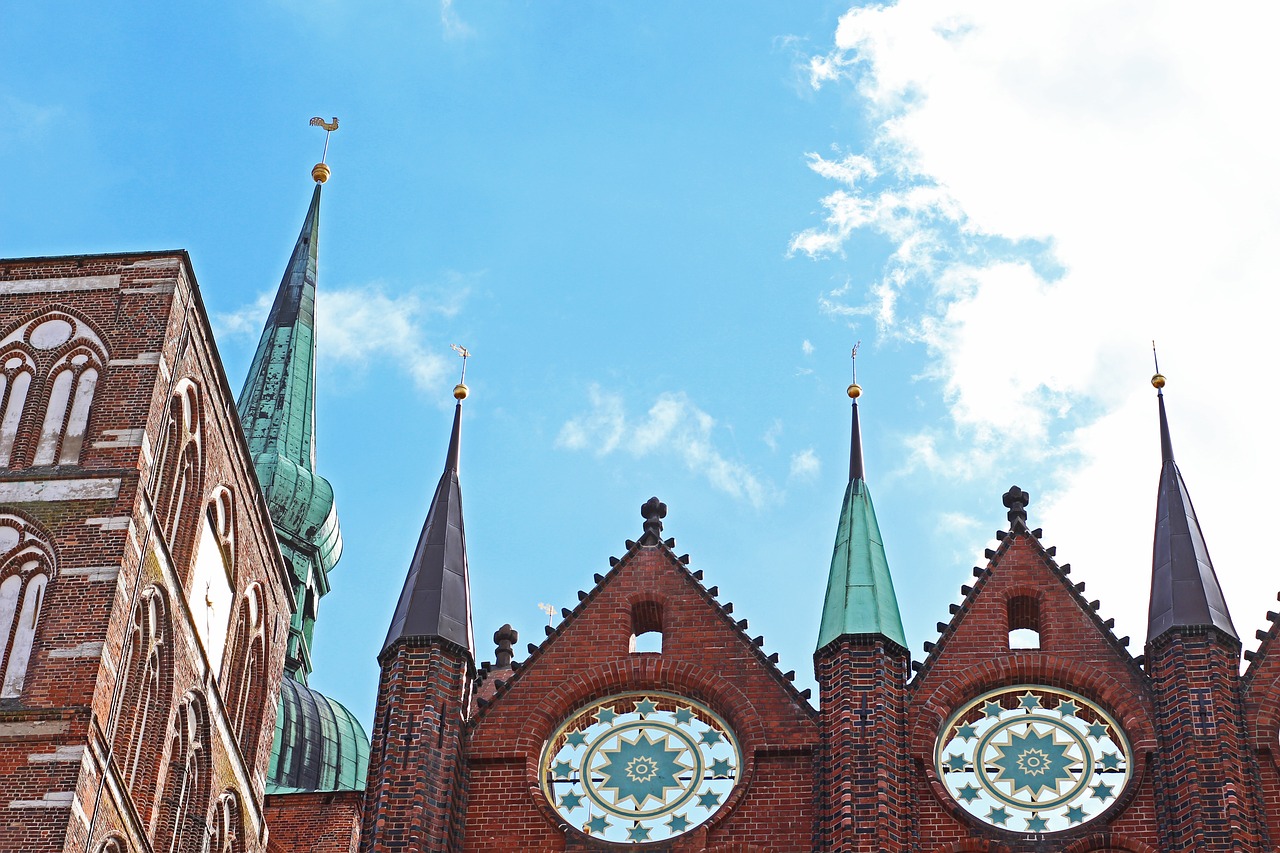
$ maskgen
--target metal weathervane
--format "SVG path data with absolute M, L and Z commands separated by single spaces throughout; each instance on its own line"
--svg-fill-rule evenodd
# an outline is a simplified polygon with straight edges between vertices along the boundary
M 337 117 L 333 117 L 332 122 L 327 122 L 321 117 L 316 117 L 310 118 L 310 126 L 315 126 L 323 128 L 326 132 L 325 142 L 321 162 L 324 163 L 327 157 L 327 149 L 329 142 L 329 135 L 339 127 L 339 121 Z
M 465 378 L 466 364 L 467 360 L 471 355 L 470 351 L 465 347 L 457 344 L 450 344 L 451 348 L 462 358 L 462 368 L 460 384 L 465 384 Z

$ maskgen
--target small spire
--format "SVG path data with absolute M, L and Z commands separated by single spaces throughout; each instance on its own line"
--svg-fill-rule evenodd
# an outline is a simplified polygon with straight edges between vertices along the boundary
M 1154 535 L 1152 581 L 1149 609 L 1148 643 L 1177 628 L 1216 628 L 1232 638 L 1238 639 L 1185 482 L 1174 460 L 1163 392 L 1167 380 L 1159 373 L 1158 362 L 1151 383 L 1157 390 L 1162 459 L 1157 501 L 1157 515 Z
M 503 625 L 494 633 L 493 638 L 496 645 L 495 652 L 495 660 L 494 669 L 509 669 L 514 655 L 513 649 L 514 643 L 518 641 L 519 636 L 517 631 L 508 623 Z
M 667 506 L 654 495 L 640 507 L 641 516 L 645 519 L 643 526 L 643 534 L 638 542 L 643 545 L 658 545 L 662 540 L 663 525 L 662 520 L 667 514 Z
M 856 358 L 860 344 L 860 340 L 852 349 L 851 357 L 852 363 L 852 380 L 846 391 L 852 402 L 851 444 L 850 453 L 850 482 L 864 479 L 864 472 L 858 408 L 858 398 L 862 395 L 862 390 L 856 379 Z

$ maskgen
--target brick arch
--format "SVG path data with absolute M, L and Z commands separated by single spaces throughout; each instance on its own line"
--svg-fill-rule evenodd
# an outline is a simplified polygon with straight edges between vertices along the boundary
M 737 737 L 743 758 L 738 783 L 726 801 L 703 827 L 712 828 L 732 815 L 752 784 L 755 768 L 754 751 L 765 739 L 764 722 L 753 708 L 747 696 L 735 685 L 712 671 L 684 661 L 675 664 L 656 655 L 645 655 L 610 662 L 581 670 L 544 695 L 527 718 L 523 733 L 513 746 L 527 757 L 525 771 L 528 785 L 535 789 L 539 786 L 539 762 L 543 744 L 559 724 L 581 707 L 593 701 L 628 691 L 661 690 L 677 693 L 703 703 L 725 719 Z M 533 798 L 536 809 L 554 826 L 561 827 L 565 821 L 538 795 Z
M 775 853 L 775 848 L 743 843 L 730 843 L 726 844 L 719 844 L 712 846 L 704 847 L 700 853 Z
M 1108 831 L 1103 831 L 1088 835 L 1073 842 L 1062 848 L 1062 853 L 1161 853 L 1157 848 L 1147 843 L 1122 834 Z
M 1259 690 L 1252 704 L 1258 711 L 1251 720 L 1247 720 L 1248 734 L 1254 749 L 1260 752 L 1265 751 L 1280 764 L 1280 679 L 1275 679 L 1263 690 Z
M 931 853 L 1008 853 L 1011 849 L 1008 845 L 995 841 L 970 838 L 932 848 Z

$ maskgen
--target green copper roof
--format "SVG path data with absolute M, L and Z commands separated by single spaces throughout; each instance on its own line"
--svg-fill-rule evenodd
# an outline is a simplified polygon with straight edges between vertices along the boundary
M 282 280 L 238 402 L 239 414 L 274 524 L 282 537 L 305 550 L 313 550 L 321 569 L 327 573 L 339 560 L 342 546 L 332 488 L 326 480 L 315 472 L 315 355 L 314 320 L 321 186 L 317 184 L 300 234 Z
M 869 489 L 862 477 L 861 448 L 856 399 L 853 405 L 853 433 L 850 480 L 843 499 L 817 646 L 821 649 L 838 638 L 848 635 L 880 635 L 906 649 L 907 645 L 891 576 Z
M 364 790 L 369 756 L 369 740 L 359 721 L 340 703 L 291 679 L 283 679 L 281 687 L 280 702 L 265 793 L 273 794 L 315 791 Z

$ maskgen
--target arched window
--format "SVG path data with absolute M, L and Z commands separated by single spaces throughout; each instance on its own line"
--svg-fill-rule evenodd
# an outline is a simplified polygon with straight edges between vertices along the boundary
M 0 366 L 3 370 L 0 391 L 0 465 L 13 466 L 20 463 L 20 454 L 31 453 L 31 465 L 78 465 L 88 425 L 91 407 L 100 375 L 107 361 L 107 350 L 99 336 L 83 321 L 68 312 L 46 312 L 27 321 L 0 340 Z M 34 435 L 35 447 L 20 448 L 19 435 Z M 26 406 L 33 397 L 44 405 Z
M 188 379 L 179 383 L 169 406 L 160 451 L 154 470 L 153 493 L 156 497 L 156 511 L 176 563 L 183 565 L 190 549 L 199 520 L 190 509 L 201 493 L 202 463 L 200 428 L 200 399 L 197 387 Z
M 209 721 L 204 701 L 198 693 L 191 693 L 186 698 L 174 718 L 174 728 L 170 735 L 169 765 L 160 807 L 155 849 L 159 853 L 202 853 L 205 847 L 207 810 L 210 793 L 211 771 L 209 751 Z
M 214 806 L 209 819 L 208 836 L 205 853 L 243 853 L 240 805 L 239 798 L 235 791 L 227 790 L 219 797 Z
M 132 613 L 120 666 L 125 678 L 118 694 L 113 737 L 113 753 L 124 783 L 131 791 L 140 812 L 145 812 L 154 796 L 163 744 L 162 732 L 167 722 L 172 698 L 172 663 L 171 630 L 167 600 L 163 591 L 154 585 L 143 590 Z
M 633 604 L 631 613 L 632 632 L 629 650 L 633 653 L 661 653 L 663 645 L 663 615 L 661 603 L 654 601 L 643 601 Z
M 53 576 L 55 564 L 52 549 L 43 535 L 37 533 L 25 519 L 11 513 L 0 513 L 0 699 L 21 697 L 48 583 Z
M 1036 598 L 1032 596 L 1021 595 L 1011 597 L 1008 601 L 1007 606 L 1009 637 L 1009 649 L 1039 649 L 1041 645 L 1039 604 Z
M 234 640 L 222 682 L 231 724 L 245 760 L 250 767 L 254 766 L 261 736 L 266 691 L 265 614 L 261 585 L 256 584 L 250 587 L 241 601 L 236 622 Z
M 222 670 L 235 597 L 235 533 L 234 502 L 232 494 L 224 485 L 215 490 L 202 519 L 188 587 L 188 603 L 199 639 L 215 678 L 219 677 Z

